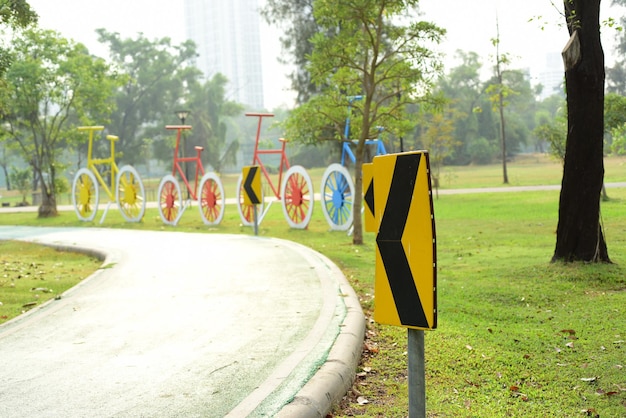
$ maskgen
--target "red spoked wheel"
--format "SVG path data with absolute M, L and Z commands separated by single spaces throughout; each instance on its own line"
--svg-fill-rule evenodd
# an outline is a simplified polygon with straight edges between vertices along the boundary
M 179 213 L 182 207 L 182 196 L 180 186 L 177 180 L 171 175 L 166 175 L 161 181 L 158 190 L 158 200 L 159 198 L 158 207 L 159 213 L 163 222 L 169 225 L 177 225 Z
M 207 173 L 202 178 L 200 184 L 198 205 L 203 222 L 207 225 L 216 225 L 220 223 L 223 218 L 225 209 L 225 198 L 224 189 L 220 179 L 215 173 Z
M 281 188 L 282 203 L 283 213 L 288 223 L 292 228 L 299 229 L 305 229 L 308 225 L 312 217 L 314 202 L 314 196 L 311 178 L 302 166 L 294 166 L 289 169 L 285 175 L 285 179 Z

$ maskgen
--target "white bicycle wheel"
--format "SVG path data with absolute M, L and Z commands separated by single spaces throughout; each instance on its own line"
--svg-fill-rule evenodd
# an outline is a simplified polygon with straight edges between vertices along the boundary
M 92 172 L 86 168 L 80 168 L 77 172 L 74 178 L 72 186 L 72 203 L 75 211 L 78 217 L 81 221 L 93 221 L 97 211 L 99 200 L 99 190 L 96 178 Z
M 306 170 L 301 166 L 297 165 L 292 167 L 285 173 L 285 178 L 281 187 L 281 196 L 283 213 L 290 227 L 297 229 L 306 229 L 312 217 L 314 202 L 314 197 L 312 181 Z
M 347 169 L 340 164 L 334 163 L 327 168 L 323 175 L 321 183 L 321 197 L 322 209 L 324 216 L 332 230 L 342 231 L 346 231 L 351 227 L 354 218 L 353 209 L 354 195 L 355 191 L 352 179 Z
M 162 178 L 158 188 L 158 209 L 162 220 L 165 224 L 172 225 L 176 225 L 180 210 L 182 210 L 182 195 L 179 183 L 173 175 L 167 175 Z
M 243 175 L 240 174 L 238 179 L 237 188 L 237 206 L 241 221 L 243 225 L 248 226 L 254 226 L 254 205 L 247 205 L 244 203 L 243 180 Z M 260 204 L 256 205 L 257 215 L 259 220 L 263 212 L 265 204 L 264 199 L 264 192 L 262 186 L 261 194 L 262 192 L 261 200 Z
M 119 209 L 123 217 L 129 222 L 140 222 L 144 215 L 146 206 L 145 195 L 145 188 L 138 172 L 131 166 L 125 164 L 119 171 L 116 181 L 116 200 Z
M 225 210 L 225 195 L 223 186 L 219 177 L 214 173 L 206 173 L 201 180 L 199 189 L 198 204 L 199 211 L 205 225 L 217 225 L 222 221 Z

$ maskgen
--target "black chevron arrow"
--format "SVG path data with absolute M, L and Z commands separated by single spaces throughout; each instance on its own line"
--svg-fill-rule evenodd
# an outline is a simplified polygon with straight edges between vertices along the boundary
M 429 326 L 412 274 L 408 260 L 402 244 L 402 238 L 410 208 L 420 162 L 421 154 L 410 154 L 397 156 L 386 206 L 381 221 L 376 241 L 390 286 L 400 321 L 402 325 L 429 328 Z
M 364 198 L 365 201 L 367 206 L 372 214 L 375 214 L 374 192 L 374 179 L 372 178 L 370 183 L 366 191 Z
M 252 204 L 260 204 L 261 202 L 259 198 L 256 194 L 252 186 L 252 183 L 255 177 L 259 167 L 257 166 L 251 166 L 249 171 L 244 182 L 243 188 L 249 199 Z

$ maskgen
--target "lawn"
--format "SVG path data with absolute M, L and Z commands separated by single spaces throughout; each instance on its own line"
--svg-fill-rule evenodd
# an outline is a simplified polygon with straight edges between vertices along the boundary
M 558 191 L 456 195 L 442 195 L 434 201 L 437 235 L 439 325 L 436 330 L 426 332 L 425 344 L 428 417 L 566 417 L 583 416 L 624 417 L 626 411 L 626 267 L 626 187 L 608 190 L 610 200 L 602 203 L 602 218 L 610 255 L 615 264 L 598 265 L 549 263 L 555 243 L 558 203 Z M 303 231 L 289 229 L 276 202 L 260 228 L 259 235 L 278 237 L 299 242 L 327 255 L 341 268 L 359 296 L 368 320 L 367 336 L 355 386 L 331 416 L 402 417 L 408 416 L 407 359 L 407 331 L 403 328 L 378 325 L 372 320 L 374 271 L 374 234 L 366 233 L 364 246 L 353 246 L 350 237 L 340 232 L 329 232 L 318 204 L 310 228 Z M 155 209 L 148 210 L 142 224 L 126 224 L 117 212 L 111 210 L 102 226 L 116 228 L 139 228 L 206 233 L 252 233 L 251 228 L 241 227 L 235 206 L 228 206 L 222 225 L 210 228 L 203 225 L 196 209 L 185 213 L 178 227 L 163 226 Z M 98 223 L 79 223 L 72 212 L 65 212 L 55 219 L 37 220 L 34 213 L 1 214 L 0 224 L 60 225 L 92 227 Z M 467 182 L 468 171 L 458 172 L 457 179 L 464 179 L 463 187 L 497 186 L 497 165 L 474 170 L 472 182 Z M 552 162 L 543 162 L 530 168 L 518 177 L 529 180 L 518 185 L 546 184 Z M 612 160 L 607 165 L 607 178 L 626 182 L 623 160 Z M 444 182 L 445 189 L 458 187 Z

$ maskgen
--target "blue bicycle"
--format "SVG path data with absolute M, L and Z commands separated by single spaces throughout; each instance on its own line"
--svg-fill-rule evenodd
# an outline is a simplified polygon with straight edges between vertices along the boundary
M 352 107 L 355 101 L 362 100 L 363 96 L 348 96 L 348 111 L 345 125 L 344 134 L 345 139 L 342 144 L 341 163 L 333 163 L 326 170 L 323 175 L 321 183 L 321 197 L 323 213 L 331 229 L 338 231 L 347 231 L 352 225 L 354 218 L 353 210 L 354 188 L 354 183 L 348 171 L 345 166 L 347 157 L 354 164 L 357 160 L 352 148 L 359 141 L 350 139 L 350 126 Z M 380 136 L 384 128 L 378 127 L 379 136 L 375 139 L 369 139 L 365 141 L 365 145 L 375 146 L 375 155 L 383 155 L 387 153 Z

